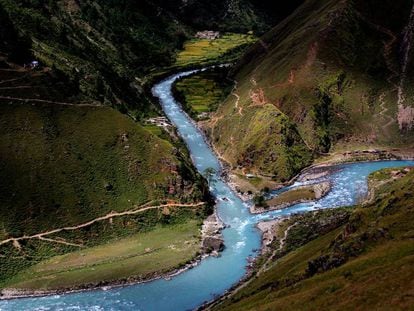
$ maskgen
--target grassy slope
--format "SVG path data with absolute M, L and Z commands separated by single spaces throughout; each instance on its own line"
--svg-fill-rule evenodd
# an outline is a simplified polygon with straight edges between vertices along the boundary
M 65 288 L 71 288 L 84 285 L 110 282 L 134 278 L 143 279 L 156 273 L 162 273 L 178 267 L 193 259 L 199 250 L 199 223 L 193 220 L 186 223 L 168 227 L 157 227 L 152 231 L 117 240 L 111 243 L 98 246 L 56 257 L 42 262 L 20 273 L 15 277 L 4 284 L 5 287 L 14 288 L 47 290 Z
M 32 234 L 50 227 L 50 216 L 54 218 L 53 226 L 77 224 L 82 220 L 102 215 L 112 210 L 119 211 L 125 210 L 153 199 L 162 199 L 180 197 L 185 201 L 188 193 L 184 195 L 184 181 L 178 181 L 180 161 L 173 155 L 173 146 L 150 134 L 124 116 L 109 108 L 43 107 L 16 104 L 8 105 L 1 105 L 1 127 L 6 130 L 1 134 L 1 172 L 3 177 L 1 185 L 2 221 L 5 226 L 6 235 Z M 169 185 L 174 185 L 174 192 L 169 194 Z M 112 189 L 106 190 L 105 185 L 111 185 Z
M 392 306 L 392 310 L 405 310 L 413 305 L 412 291 L 414 271 L 412 267 L 414 260 L 414 249 L 412 241 L 414 229 L 413 209 L 414 203 L 412 196 L 414 174 L 410 173 L 405 177 L 379 188 L 377 194 L 382 198 L 365 207 L 358 207 L 352 211 L 349 220 L 343 225 L 288 253 L 276 262 L 271 268 L 229 300 L 216 307 L 221 310 L 295 310 L 319 310 L 323 309 L 338 310 L 370 309 L 387 310 Z M 287 245 L 291 244 L 288 237 Z
M 79 104 L 97 104 L 91 100 L 79 102 L 84 98 L 62 78 L 53 72 L 43 71 L 28 71 L 18 66 L 12 67 L 4 65 L 0 70 L 0 96 L 18 97 L 26 100 L 0 99 L 0 125 L 2 129 L 0 143 L 0 170 L 2 177 L 0 184 L 0 240 L 34 234 L 61 227 L 80 224 L 113 211 L 125 211 L 152 200 L 158 201 L 171 200 L 182 202 L 203 201 L 203 183 L 192 167 L 186 152 L 179 144 L 155 136 L 126 116 L 109 107 L 101 106 L 79 106 Z M 132 216 L 118 218 L 109 223 L 103 222 L 72 232 L 63 232 L 48 237 L 89 247 L 102 244 L 117 238 L 151 230 L 158 225 L 184 224 L 191 219 L 199 220 L 208 212 L 202 209 L 183 208 L 169 211 L 150 211 Z M 53 256 L 75 251 L 79 247 L 34 239 L 20 242 L 21 250 L 9 243 L 0 247 L 0 284 L 23 269 Z M 51 101 L 47 103 L 40 103 L 33 100 Z M 176 231 L 172 225 L 171 234 Z M 177 260 L 182 260 L 179 253 Z M 163 137 L 164 133 L 156 133 Z
M 231 95 L 231 100 L 233 107 L 226 105 L 219 109 L 216 125 L 212 133 L 213 142 L 225 159 L 234 167 L 241 166 L 247 168 L 253 172 L 257 171 L 262 174 L 266 175 L 275 176 L 275 179 L 284 181 L 298 173 L 301 168 L 311 162 L 311 156 L 299 135 L 296 128 L 287 117 L 273 106 L 267 104 L 259 108 L 257 107 L 243 111 L 240 116 L 234 103 L 237 99 Z
M 297 189 L 293 189 L 286 192 L 284 192 L 272 199 L 267 201 L 268 206 L 276 206 L 286 204 L 303 200 L 305 201 L 307 200 L 311 201 L 311 200 L 316 198 L 313 186 L 304 186 Z
M 185 33 L 185 26 L 170 23 L 168 16 L 156 17 L 156 4 L 144 0 L 139 7 L 132 1 L 110 4 L 103 1 L 63 1 L 57 2 L 19 1 L 1 0 L 0 5 L 0 13 L 8 23 L 3 32 L 16 32 L 24 39 L 25 45 L 32 49 L 34 55 L 31 59 L 36 58 L 44 65 L 58 69 L 77 85 L 83 94 L 92 98 L 123 109 L 128 108 L 138 116 L 150 108 L 140 89 L 131 85 L 135 76 L 144 77 L 156 64 L 160 66 L 169 64 Z M 20 63 L 26 62 L 30 59 L 21 59 Z M 12 47 L 11 52 L 16 52 Z
M 0 239 L 38 233 L 69 225 L 76 225 L 114 211 L 125 211 L 151 200 L 161 200 L 170 199 L 181 202 L 190 202 L 203 200 L 201 188 L 192 182 L 198 178 L 181 155 L 176 154 L 175 147 L 151 134 L 125 116 L 109 108 L 42 106 L 18 103 L 8 104 L 2 102 L 0 122 L 2 129 L 0 148 L 1 193 L 0 198 Z M 94 246 L 121 236 L 150 230 L 158 224 L 184 223 L 190 219 L 201 219 L 205 214 L 203 210 L 186 208 L 164 214 L 157 211 L 150 211 L 143 214 L 114 220 L 110 225 L 103 222 L 75 232 L 65 232 L 49 237 L 87 246 Z M 75 247 L 39 241 L 21 243 L 22 250 L 18 250 L 10 243 L 0 247 L 2 265 L 0 279 L 5 280 L 21 269 L 52 256 L 78 250 Z
M 294 156 L 297 168 L 306 165 L 311 153 L 370 146 L 406 146 L 412 143 L 412 135 L 408 133 L 400 135 L 395 117 L 397 109 L 397 99 L 394 83 L 398 81 L 398 77 L 393 77 L 392 70 L 399 70 L 398 53 L 401 40 L 400 34 L 407 22 L 411 3 L 401 0 L 396 2 L 386 1 L 379 6 L 372 1 L 321 1 L 309 0 L 255 44 L 238 65 L 235 75 L 238 84 L 235 93 L 240 99 L 230 95 L 217 114 L 217 122 L 213 122 L 213 142 L 217 148 L 234 167 L 240 165 L 265 174 L 275 174 L 275 170 L 281 172 L 278 178 L 291 176 L 296 170 L 292 164 L 284 159 Z M 285 154 L 286 145 L 281 141 L 285 134 L 279 130 L 282 119 L 295 125 L 299 134 L 294 139 L 296 150 L 291 150 L 290 156 Z M 392 38 L 385 30 L 396 35 L 396 41 L 386 48 L 383 43 L 391 43 Z M 388 12 L 396 18 L 384 18 L 384 12 Z M 262 115 L 273 116 L 266 119 Z M 307 150 L 304 143 L 312 150 Z M 277 115 L 284 116 L 278 120 Z

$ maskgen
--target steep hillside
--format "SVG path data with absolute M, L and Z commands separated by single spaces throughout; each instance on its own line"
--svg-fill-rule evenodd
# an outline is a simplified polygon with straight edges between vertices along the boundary
M 148 97 L 148 89 L 155 75 L 186 66 L 199 66 L 203 62 L 197 59 L 181 64 L 186 58 L 176 56 L 186 40 L 192 37 L 197 30 L 209 29 L 244 33 L 233 35 L 237 42 L 229 42 L 227 49 L 207 56 L 210 63 L 238 47 L 237 53 L 255 38 L 246 32 L 261 33 L 299 4 L 281 5 L 278 14 L 268 14 L 267 8 L 274 6 L 270 2 L 238 1 L 185 1 L 146 0 L 142 1 L 74 0 L 48 1 L 26 0 L 0 0 L 0 126 L 1 130 L 0 157 L 0 288 L 12 284 L 20 284 L 19 288 L 41 289 L 80 287 L 136 278 L 141 279 L 180 266 L 198 253 L 201 220 L 211 212 L 205 181 L 196 173 L 184 148 L 171 127 L 167 131 L 155 126 L 143 126 L 134 122 L 159 113 Z M 34 281 L 34 272 L 39 266 L 42 276 L 51 256 L 56 264 L 45 278 L 54 282 Z M 153 242 L 154 247 L 132 247 L 142 237 Z M 89 254 L 74 266 L 71 258 L 78 258 L 80 249 Z M 143 254 L 148 261 L 129 260 Z M 221 43 L 226 41 L 229 36 L 223 36 Z M 169 248 L 176 243 L 178 249 Z
M 174 6 L 177 13 L 177 7 L 179 16 L 188 24 L 196 28 L 201 28 L 222 30 L 240 32 L 253 31 L 260 34 L 269 29 L 269 27 L 276 24 L 287 16 L 304 1 L 302 0 L 294 0 L 287 3 L 281 1 L 235 0 L 215 1 L 192 0 L 184 2 L 181 6 Z
M 13 51 L 25 42 L 23 38 L 13 37 L 5 46 L 12 55 L 0 54 L 0 175 L 0 289 L 18 273 L 38 263 L 55 256 L 88 249 L 92 257 L 81 262 L 81 280 L 77 269 L 70 269 L 75 273 L 64 280 L 54 276 L 55 286 L 96 286 L 100 281 L 115 282 L 133 277 L 140 278 L 150 277 L 157 273 L 176 268 L 196 256 L 199 249 L 199 230 L 201 222 L 211 211 L 207 205 L 198 203 L 209 201 L 205 181 L 195 171 L 186 150 L 180 141 L 171 139 L 162 129 L 149 128 L 154 134 L 128 117 L 83 93 L 76 84 L 61 71 L 51 68 L 25 68 L 13 62 L 26 56 Z M 150 265 L 131 263 L 127 259 L 146 252 L 144 248 L 123 249 L 124 242 L 130 245 L 135 242 L 118 240 L 132 235 L 134 241 L 141 238 L 146 231 L 145 237 L 159 246 L 146 257 L 153 259 L 167 257 L 172 259 L 156 267 Z M 100 272 L 89 275 L 82 269 L 96 263 L 93 257 L 101 250 L 92 248 L 103 244 L 110 249 L 117 249 L 119 254 L 104 252 L 108 257 L 102 258 Z M 168 246 L 175 243 L 184 247 L 179 251 L 170 252 Z M 18 280 L 30 279 L 31 273 Z M 107 261 L 113 261 L 117 264 L 107 266 Z
M 266 3 L 257 6 L 248 1 L 214 1 L 207 4 L 203 1 L 195 1 L 183 2 L 179 1 L 147 0 L 138 2 L 129 0 L 117 1 L 90 0 L 86 1 L 66 0 L 45 2 L 0 0 L 0 14 L 2 21 L 1 37 L 4 53 L 19 51 L 18 59 L 21 64 L 36 59 L 46 66 L 55 68 L 62 72 L 80 88 L 81 92 L 87 96 L 117 107 L 123 111 L 127 109 L 138 118 L 153 108 L 144 95 L 144 89 L 154 72 L 173 64 L 176 52 L 189 37 L 198 29 L 217 29 L 223 31 L 247 32 L 254 29 L 260 34 L 289 13 L 300 1 L 287 5 L 280 5 L 279 13 L 271 17 L 266 14 Z
M 217 149 L 234 168 L 239 166 L 264 175 L 270 175 L 279 180 L 290 177 L 301 167 L 309 163 L 310 155 L 346 149 L 393 146 L 398 147 L 413 146 L 412 115 L 410 104 L 412 91 L 409 82 L 412 78 L 411 69 L 412 3 L 407 0 L 377 2 L 373 1 L 324 1 L 308 0 L 289 17 L 264 36 L 250 49 L 234 71 L 237 87 L 218 111 L 211 125 L 212 140 Z
M 33 71 L 17 67 L 0 68 L 0 173 L 2 177 L 0 183 L 0 285 L 23 269 L 51 257 L 109 242 L 138 232 L 151 231 L 159 226 L 164 226 L 173 239 L 176 224 L 186 225 L 190 235 L 198 236 L 199 222 L 211 211 L 206 207 L 190 204 L 208 201 L 205 183 L 195 172 L 187 153 L 179 141 L 169 141 L 156 136 L 118 111 L 93 101 L 81 101 L 70 84 L 49 71 Z M 58 233 L 51 232 L 43 236 L 13 240 L 67 227 L 75 227 Z M 196 246 L 194 251 L 186 254 L 189 258 L 169 262 L 166 269 L 189 259 L 198 251 Z M 80 225 L 113 214 L 114 215 L 76 229 Z M 138 211 L 144 204 L 155 207 L 148 210 Z M 170 208 L 154 208 L 165 203 L 172 204 Z M 163 252 L 168 249 L 168 244 L 159 249 Z M 123 216 L 122 212 L 139 211 Z M 95 274 L 94 281 L 101 276 Z
M 313 215 L 297 216 L 292 218 L 287 226 L 292 225 L 285 244 L 270 267 L 245 287 L 212 308 L 216 310 L 354 310 L 410 310 L 414 302 L 412 293 L 413 283 L 414 243 L 413 245 L 414 221 L 413 216 L 414 202 L 412 197 L 414 176 L 412 172 L 396 181 L 394 176 L 407 174 L 391 170 L 392 176 L 387 175 L 390 181 L 377 189 L 377 199 L 373 203 L 350 210 L 336 210 L 319 212 Z M 375 173 L 374 177 L 381 176 L 382 181 L 384 173 Z
M 143 95 L 142 82 L 134 77 L 143 78 L 155 67 L 167 66 L 171 61 L 175 52 L 185 39 L 187 30 L 183 25 L 174 23 L 171 16 L 167 14 L 158 15 L 158 9 L 154 3 L 146 1 L 139 4 L 134 1 L 51 1 L 47 3 L 36 1 L 15 1 L 1 0 L 0 11 L 6 26 L 0 31 L 12 41 L 20 35 L 20 45 L 27 49 L 20 64 L 36 59 L 43 65 L 64 73 L 72 82 L 78 86 L 82 94 L 110 105 L 115 106 L 124 111 L 128 109 L 138 116 L 150 108 L 149 104 Z M 5 52 L 16 50 L 12 44 L 6 44 Z M 7 45 L 12 47 L 7 49 Z

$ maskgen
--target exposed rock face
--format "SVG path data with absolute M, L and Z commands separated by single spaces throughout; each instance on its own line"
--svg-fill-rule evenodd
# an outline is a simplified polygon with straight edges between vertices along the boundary
M 224 240 L 220 238 L 212 237 L 208 236 L 210 237 L 206 237 L 203 241 L 203 245 L 202 246 L 205 252 L 207 253 L 214 252 L 212 251 L 220 252 L 224 250 Z
M 271 246 L 272 243 L 276 237 L 276 233 L 279 225 L 282 220 L 281 219 L 277 219 L 275 220 L 263 222 L 258 223 L 257 227 L 262 233 L 262 254 L 270 253 L 272 249 Z
M 398 117 L 397 115 L 400 130 L 403 131 L 408 131 L 412 129 L 414 122 L 414 108 L 413 108 L 409 106 L 405 107 L 404 105 L 399 105 L 398 108 Z
M 315 200 L 316 199 L 320 199 L 326 195 L 329 192 L 331 188 L 331 186 L 330 182 L 322 182 L 322 183 L 314 185 Z
M 204 222 L 202 228 L 202 248 L 203 252 L 208 253 L 213 253 L 217 255 L 219 251 L 220 252 L 224 250 L 224 241 L 221 234 L 221 231 L 224 227 L 223 223 L 220 220 L 215 213 L 209 216 Z

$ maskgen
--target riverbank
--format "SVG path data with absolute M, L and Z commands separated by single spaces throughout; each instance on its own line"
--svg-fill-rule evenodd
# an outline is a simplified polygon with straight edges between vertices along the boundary
M 221 302 L 230 299 L 240 291 L 246 287 L 256 278 L 268 269 L 269 265 L 277 254 L 284 248 L 289 230 L 296 224 L 289 224 L 290 217 L 281 217 L 276 219 L 260 222 L 255 226 L 261 233 L 262 239 L 260 255 L 249 262 L 245 276 L 219 297 L 218 298 L 208 302 L 207 302 L 195 310 L 199 311 L 204 310 L 209 310 Z M 276 249 L 272 248 L 277 245 Z
M 48 290 L 24 289 L 10 287 L 0 291 L 0 300 L 46 296 L 72 293 L 96 290 L 106 290 L 114 288 L 150 282 L 159 279 L 169 280 L 187 270 L 195 267 L 204 259 L 210 256 L 219 256 L 219 253 L 224 249 L 221 233 L 224 227 L 223 223 L 219 219 L 215 210 L 214 213 L 204 220 L 200 234 L 201 234 L 198 250 L 193 258 L 186 262 L 186 264 L 170 270 L 162 272 L 155 272 L 133 277 L 120 278 L 115 280 L 94 282 Z M 78 255 L 80 259 L 84 260 L 86 255 L 84 250 L 82 254 Z M 190 247 L 193 242 L 185 241 L 185 247 Z M 146 248 L 145 253 L 151 254 L 152 249 Z M 175 249 L 179 246 L 169 245 L 167 246 Z M 51 267 L 47 266 L 43 269 L 48 269 Z M 56 262 L 54 265 L 59 264 Z M 142 240 L 139 244 L 143 242 Z
M 414 160 L 414 149 L 410 148 L 405 149 L 403 148 L 384 148 L 382 149 L 377 149 L 355 150 L 341 152 L 337 152 L 330 154 L 324 155 L 317 159 L 314 164 L 304 169 L 301 174 L 306 173 L 310 170 L 315 169 L 322 168 L 334 165 L 349 163 L 383 161 Z
M 269 177 L 263 176 L 245 177 L 243 179 L 238 169 L 232 169 L 228 163 L 217 151 L 213 144 L 209 144 L 220 160 L 225 161 L 225 168 L 226 180 L 239 197 L 245 201 L 251 200 L 254 195 L 254 191 L 259 192 L 265 187 L 273 190 L 277 190 L 290 185 L 296 182 L 306 182 L 322 178 L 332 173 L 337 170 L 336 166 L 349 163 L 357 163 L 383 161 L 414 160 L 414 149 L 382 149 L 356 150 L 344 152 L 339 152 L 323 156 L 315 160 L 313 164 L 304 168 L 295 176 L 285 183 L 279 183 L 272 181 Z M 259 187 L 251 185 L 258 182 L 254 178 L 262 180 Z
M 260 206 L 252 204 L 250 207 L 250 212 L 253 214 L 259 214 L 271 211 L 279 210 L 287 208 L 294 205 L 302 203 L 306 203 L 319 200 L 327 195 L 331 189 L 331 183 L 327 181 L 322 182 L 310 185 L 302 186 L 297 187 L 282 193 L 266 201 L 265 202 L 264 206 Z

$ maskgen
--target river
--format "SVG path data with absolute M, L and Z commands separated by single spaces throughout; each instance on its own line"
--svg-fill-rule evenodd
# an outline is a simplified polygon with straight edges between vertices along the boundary
M 257 251 L 260 247 L 260 234 L 255 226 L 259 221 L 300 212 L 311 211 L 315 209 L 353 205 L 358 197 L 367 192 L 367 175 L 382 168 L 414 165 L 414 161 L 392 161 L 361 163 L 341 165 L 330 175 L 323 178 L 332 181 L 332 189 L 327 196 L 316 202 L 299 204 L 283 210 L 271 212 L 261 215 L 250 215 L 247 204 L 241 201 L 232 191 L 227 184 L 220 179 L 221 166 L 218 160 L 205 141 L 203 135 L 174 99 L 171 92 L 171 85 L 179 78 L 194 73 L 195 70 L 175 75 L 157 84 L 153 89 L 154 95 L 159 97 L 164 111 L 172 123 L 177 127 L 180 134 L 187 145 L 196 168 L 201 172 L 208 168 L 213 168 L 218 172 L 214 177 L 215 181 L 210 184 L 211 193 L 218 198 L 217 212 L 220 218 L 228 227 L 223 232 L 226 247 L 219 258 L 210 257 L 204 260 L 197 266 L 174 277 L 169 281 L 161 279 L 146 283 L 105 290 L 95 290 L 63 295 L 56 295 L 44 297 L 19 299 L 0 302 L 0 310 L 147 310 L 190 310 L 215 297 L 222 294 L 245 275 L 248 262 L 248 257 L 257 255 Z

